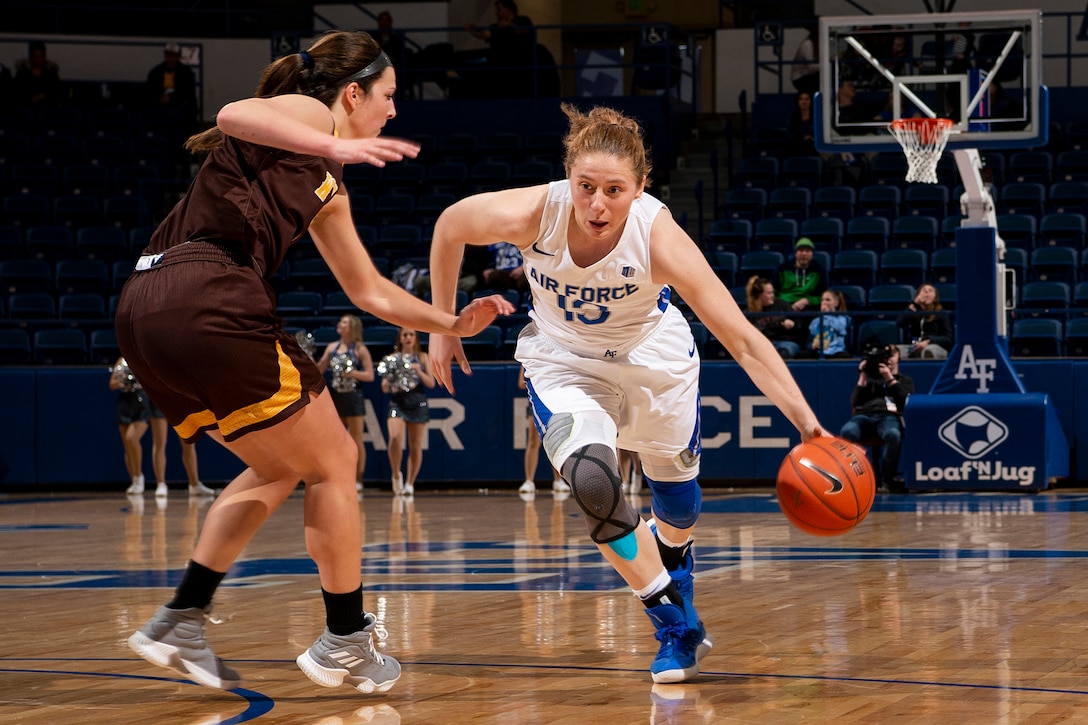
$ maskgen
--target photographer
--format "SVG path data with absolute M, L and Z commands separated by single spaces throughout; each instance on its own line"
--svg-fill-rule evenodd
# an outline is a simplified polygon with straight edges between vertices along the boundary
M 839 433 L 842 438 L 857 443 L 874 441 L 878 437 L 883 447 L 883 453 L 879 467 L 882 485 L 891 492 L 904 492 L 904 486 L 896 481 L 903 430 L 902 412 L 908 396 L 914 392 L 914 382 L 911 377 L 899 373 L 899 348 L 893 345 L 867 347 L 859 369 L 859 377 L 850 399 L 853 416 L 843 426 Z

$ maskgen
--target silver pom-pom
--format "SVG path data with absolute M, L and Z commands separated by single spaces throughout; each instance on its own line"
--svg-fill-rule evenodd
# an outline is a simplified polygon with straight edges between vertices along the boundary
M 111 375 L 116 374 L 121 375 L 122 381 L 119 391 L 128 393 L 142 388 L 124 359 L 122 358 L 116 366 L 110 368 Z
M 406 392 L 411 390 L 419 384 L 420 380 L 418 373 L 412 366 L 412 356 L 401 353 L 393 353 L 384 357 L 377 365 L 377 372 L 389 385 L 391 392 Z
M 313 335 L 305 330 L 300 330 L 295 333 L 295 337 L 298 343 L 304 352 L 312 358 L 315 356 L 316 347 Z
M 332 372 L 332 377 L 331 386 L 335 392 L 346 393 L 353 392 L 356 388 L 357 380 L 346 375 L 354 369 L 354 361 L 352 357 L 346 353 L 336 353 L 330 357 L 330 369 Z

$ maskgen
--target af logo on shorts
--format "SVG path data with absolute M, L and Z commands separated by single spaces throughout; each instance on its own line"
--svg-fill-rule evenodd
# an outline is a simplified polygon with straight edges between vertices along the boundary
M 941 440 L 968 459 L 980 458 L 1001 444 L 1008 436 L 1008 427 L 988 412 L 976 406 L 969 406 L 959 411 L 939 427 L 938 433 Z

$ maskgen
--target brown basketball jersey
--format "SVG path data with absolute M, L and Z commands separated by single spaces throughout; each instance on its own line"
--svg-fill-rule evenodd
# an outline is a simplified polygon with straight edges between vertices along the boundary
M 290 244 L 306 232 L 311 222 L 342 185 L 343 164 L 321 157 L 300 155 L 224 136 L 223 143 L 211 152 L 187 193 L 153 234 L 146 253 L 157 254 L 186 241 L 208 239 L 231 245 L 237 243 L 239 250 L 252 258 L 259 273 L 266 278 L 270 278 L 282 261 Z

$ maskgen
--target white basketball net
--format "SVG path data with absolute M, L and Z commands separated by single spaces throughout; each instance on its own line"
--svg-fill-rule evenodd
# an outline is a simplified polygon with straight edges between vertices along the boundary
M 893 120 L 888 129 L 903 148 L 908 162 L 906 181 L 911 182 L 934 184 L 938 183 L 936 167 L 953 129 L 953 123 L 950 119 L 940 118 L 911 118 Z

